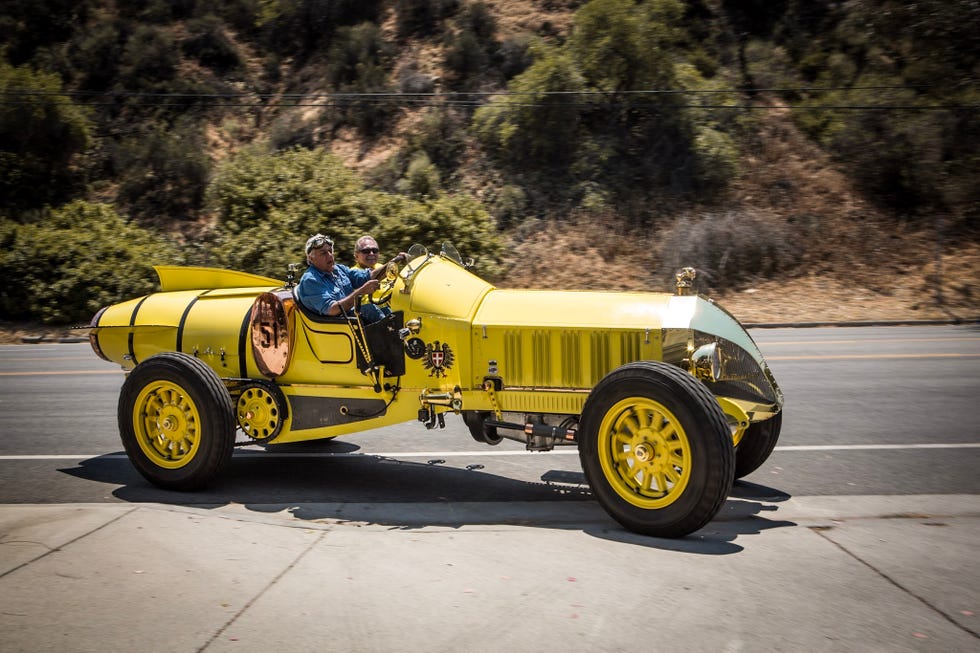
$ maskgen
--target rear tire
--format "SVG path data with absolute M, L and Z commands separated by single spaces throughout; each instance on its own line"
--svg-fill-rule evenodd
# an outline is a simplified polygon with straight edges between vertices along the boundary
M 464 411 L 462 414 L 463 419 L 469 430 L 471 435 L 475 441 L 493 446 L 500 444 L 503 438 L 499 436 L 495 427 L 491 427 L 485 426 L 484 421 L 490 418 L 493 413 L 482 411 Z
M 213 479 L 230 459 L 233 451 L 236 426 L 234 405 L 228 391 L 214 371 L 199 359 L 176 351 L 156 355 L 139 364 L 127 377 L 122 388 L 118 405 L 118 421 L 122 443 L 133 465 L 151 483 L 165 489 L 187 491 L 201 488 Z
M 735 464 L 731 433 L 719 404 L 702 383 L 676 367 L 656 361 L 641 361 L 622 366 L 603 378 L 592 391 L 583 409 L 579 438 L 580 459 L 588 482 L 600 505 L 617 521 L 632 532 L 659 537 L 681 537 L 700 529 L 717 514 L 731 490 Z

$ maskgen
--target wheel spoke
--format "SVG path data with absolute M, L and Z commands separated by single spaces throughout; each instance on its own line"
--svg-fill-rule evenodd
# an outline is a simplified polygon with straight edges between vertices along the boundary
M 639 488 L 642 494 L 649 495 L 654 491 L 653 482 L 653 476 L 648 470 L 644 470 L 642 481 Z
M 617 431 L 612 434 L 612 445 L 614 449 L 623 449 L 628 447 L 632 437 L 630 434 L 622 431 Z
M 637 414 L 637 411 L 633 410 L 628 414 L 624 415 L 621 421 L 621 428 L 628 433 L 630 437 L 634 434 L 641 428 Z

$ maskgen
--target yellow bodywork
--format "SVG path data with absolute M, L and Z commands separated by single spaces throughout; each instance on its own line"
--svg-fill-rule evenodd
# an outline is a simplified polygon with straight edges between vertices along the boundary
M 402 269 L 391 298 L 391 309 L 401 316 L 404 371 L 398 376 L 385 376 L 383 365 L 377 377 L 363 371 L 365 358 L 374 358 L 358 338 L 356 323 L 315 318 L 300 311 L 289 289 L 275 279 L 213 268 L 158 267 L 162 291 L 103 309 L 93 320 L 90 339 L 97 353 L 129 370 L 156 353 L 175 351 L 194 355 L 216 371 L 234 395 L 236 387 L 251 380 L 275 384 L 287 401 L 278 443 L 322 438 L 416 419 L 420 408 L 432 406 L 439 412 L 454 410 L 578 416 L 592 387 L 609 372 L 626 363 L 641 360 L 666 360 L 680 365 L 707 334 L 719 337 L 771 381 L 765 362 L 749 336 L 732 317 L 703 297 L 650 293 L 602 292 L 559 292 L 497 289 L 446 257 L 432 254 L 412 260 Z M 733 422 L 765 419 L 778 411 L 783 400 L 773 380 L 765 398 L 726 397 L 722 405 Z

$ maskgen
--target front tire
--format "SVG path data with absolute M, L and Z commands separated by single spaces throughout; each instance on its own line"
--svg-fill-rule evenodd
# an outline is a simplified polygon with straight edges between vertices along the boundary
M 681 537 L 702 528 L 717 514 L 730 492 L 734 477 L 735 458 L 730 431 L 718 402 L 702 383 L 676 367 L 656 361 L 641 361 L 622 366 L 603 378 L 593 390 L 583 409 L 579 439 L 580 459 L 588 482 L 600 505 L 617 521 L 632 532 L 659 537 Z
M 118 418 L 121 440 L 129 458 L 141 475 L 153 484 L 165 489 L 187 491 L 201 488 L 214 478 L 230 459 L 233 451 L 236 425 L 234 407 L 229 393 L 215 372 L 200 360 L 184 353 L 168 352 L 154 356 L 139 364 L 126 378 L 121 391 L 118 407 Z
M 736 461 L 735 468 L 735 478 L 740 479 L 755 471 L 768 459 L 775 447 L 781 430 L 782 410 L 772 417 L 764 421 L 751 424 L 745 431 L 735 448 Z

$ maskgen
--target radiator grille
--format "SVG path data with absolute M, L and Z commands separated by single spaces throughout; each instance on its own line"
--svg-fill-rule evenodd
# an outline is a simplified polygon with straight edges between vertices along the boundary
M 561 339 L 561 386 L 566 387 L 582 387 L 589 385 L 582 372 L 582 358 L 581 333 L 562 331 L 560 335 Z
M 594 384 L 612 369 L 610 346 L 610 334 L 605 332 L 591 333 L 590 365 L 592 373 L 591 376 Z
M 648 358 L 652 352 L 644 350 L 643 332 L 607 331 L 603 332 L 557 329 L 513 330 L 504 331 L 503 338 L 504 349 L 502 357 L 504 364 L 501 369 L 504 385 L 508 387 L 547 388 L 592 388 L 603 376 L 624 363 Z

